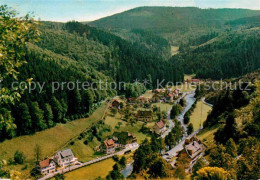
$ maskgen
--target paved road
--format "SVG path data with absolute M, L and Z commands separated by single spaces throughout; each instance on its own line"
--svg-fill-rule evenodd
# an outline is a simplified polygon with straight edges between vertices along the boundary
M 61 170 L 59 170 L 53 173 L 51 173 L 39 179 L 40 180 L 45 180 L 53 177 L 58 174 L 62 174 L 76 169 L 80 168 L 84 166 L 90 165 L 98 162 L 112 157 L 116 155 L 120 155 L 125 153 L 125 152 L 130 150 L 133 151 L 137 149 L 138 149 L 139 145 L 136 143 L 133 144 L 133 145 L 121 151 L 108 155 L 91 160 L 84 163 L 80 163 L 77 165 L 73 165 L 69 167 L 65 168 Z
M 163 155 L 163 158 L 167 160 L 168 158 L 168 160 L 177 155 L 179 151 L 183 150 L 184 148 L 183 146 L 185 142 L 185 139 L 188 139 L 192 137 L 201 131 L 203 129 L 198 129 L 198 130 L 194 132 L 188 136 L 183 138 L 181 142 L 173 148 L 171 150 L 167 151 L 165 155 Z
M 208 103 L 205 101 L 205 97 L 201 98 L 201 101 L 205 104 L 211 107 L 213 107 L 213 104 Z
M 175 147 L 165 153 L 167 154 L 162 157 L 167 160 L 171 159 L 172 157 L 177 155 L 177 152 L 181 151 L 183 148 L 184 143 L 186 138 L 190 138 L 192 137 L 202 130 L 203 129 L 200 129 L 194 132 L 188 136 L 187 135 L 187 125 L 184 124 L 184 117 L 185 113 L 189 110 L 195 101 L 196 99 L 194 98 L 195 94 L 195 91 L 192 91 L 186 95 L 185 98 L 186 102 L 186 106 L 185 108 L 177 118 L 181 123 L 181 124 L 185 131 L 185 133 L 180 143 L 175 146 Z

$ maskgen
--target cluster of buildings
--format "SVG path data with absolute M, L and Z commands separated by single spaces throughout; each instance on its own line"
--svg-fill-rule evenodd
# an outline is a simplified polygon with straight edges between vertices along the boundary
M 71 150 L 72 149 L 65 149 L 61 151 L 58 151 L 53 158 L 49 158 L 39 162 L 39 166 L 38 167 L 41 174 L 47 174 L 55 172 L 58 167 L 61 168 L 68 167 L 66 166 L 74 165 L 78 163 L 78 159 L 76 158 Z
M 172 103 L 174 100 L 175 99 L 179 96 L 180 92 L 178 89 L 174 89 L 173 91 L 170 89 L 163 90 L 161 89 L 155 89 L 154 92 L 154 94 L 151 100 L 151 102 L 157 103 L 155 102 L 161 102 Z
M 103 152 L 107 154 L 111 154 L 116 152 L 116 149 L 123 149 L 128 148 L 136 144 L 137 140 L 135 136 L 132 134 L 128 132 L 115 132 L 112 137 L 113 138 L 106 139 L 102 144 L 99 149 Z

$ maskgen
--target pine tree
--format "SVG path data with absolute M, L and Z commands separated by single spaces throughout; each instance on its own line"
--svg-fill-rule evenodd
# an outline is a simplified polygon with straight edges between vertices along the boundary
M 47 128 L 47 124 L 45 123 L 43 119 L 44 115 L 43 116 L 44 112 L 44 111 L 39 108 L 38 102 L 32 102 L 30 108 L 31 115 L 32 121 L 32 126 L 34 130 L 35 131 L 39 131 Z
M 44 107 L 44 117 L 47 123 L 48 127 L 53 127 L 54 125 L 53 118 L 54 120 L 53 113 L 52 109 L 50 105 L 51 104 L 46 103 Z
M 51 103 L 53 111 L 54 121 L 58 123 L 61 122 L 61 121 L 63 117 L 63 109 L 59 101 L 53 96 L 51 100 Z
M 32 121 L 28 106 L 26 105 L 28 104 L 22 103 L 19 106 L 19 118 L 17 118 L 18 123 L 16 124 L 21 128 L 19 128 L 21 133 L 24 134 L 30 134 L 32 131 Z
M 233 139 L 231 138 L 227 141 L 226 146 L 226 152 L 232 156 L 232 157 L 236 157 L 237 155 L 237 147 Z

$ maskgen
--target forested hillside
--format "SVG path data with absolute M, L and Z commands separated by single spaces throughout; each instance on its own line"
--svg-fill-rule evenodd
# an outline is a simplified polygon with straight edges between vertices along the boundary
M 1 105 L 6 110 L 10 112 L 12 128 L 8 129 L 4 127 L 1 133 L 0 139 L 11 138 L 18 135 L 31 134 L 54 126 L 58 123 L 65 123 L 68 121 L 87 116 L 92 113 L 102 100 L 120 94 L 125 94 L 127 97 L 132 96 L 138 96 L 153 85 L 155 86 L 157 79 L 174 82 L 183 80 L 183 72 L 182 67 L 176 65 L 178 61 L 169 61 L 165 58 L 161 58 L 156 48 L 150 49 L 139 42 L 130 42 L 110 33 L 90 27 L 77 22 L 59 23 L 41 22 L 38 27 L 41 33 L 39 41 L 34 43 L 27 43 L 25 50 L 24 59 L 28 62 L 20 68 L 19 73 L 18 80 L 21 81 L 27 80 L 27 89 L 21 92 L 21 99 L 13 104 L 6 103 Z M 77 88 L 72 89 L 68 88 L 68 83 L 75 83 L 80 82 L 94 83 L 94 86 L 97 90 Z M 98 82 L 101 80 L 103 82 L 110 82 L 117 83 L 122 82 L 126 83 L 125 90 L 123 87 L 115 89 L 108 84 L 103 84 L 100 89 Z M 37 82 L 44 85 L 42 92 L 39 86 L 30 93 L 29 88 L 31 82 Z M 52 82 L 61 83 L 66 83 L 64 89 L 60 88 L 54 91 Z M 141 83 L 145 79 L 150 80 L 150 85 L 146 87 Z M 11 87 L 12 80 L 4 82 L 7 87 Z M 170 45 L 166 41 L 162 39 L 163 44 L 167 47 Z M 141 82 L 132 84 L 136 79 Z M 162 40 L 158 37 L 156 40 Z
M 218 27 L 222 25 L 227 21 L 233 20 L 245 17 L 255 16 L 260 14 L 260 11 L 249 10 L 245 9 L 203 9 L 192 7 L 184 7 L 186 8 L 178 7 L 140 7 L 118 14 L 100 19 L 89 23 L 91 25 L 102 28 L 109 29 L 107 28 L 124 29 L 144 29 L 159 33 L 168 33 L 180 30 L 186 30 L 190 28 L 208 26 L 214 26 Z
M 134 29 L 141 29 L 146 31 L 150 31 L 165 38 L 170 41 L 171 44 L 178 45 L 185 44 L 191 40 L 192 41 L 200 36 L 204 36 L 212 32 L 222 32 L 230 28 L 229 22 L 237 19 L 242 18 L 250 17 L 259 15 L 260 11 L 243 9 L 203 9 L 192 7 L 140 7 L 127 11 L 97 20 L 89 23 L 92 26 L 105 29 L 114 32 L 119 32 L 124 36 L 127 30 L 129 34 Z
M 253 71 L 260 68 L 260 51 L 259 53 L 260 45 L 260 31 L 259 27 L 244 27 L 244 28 L 225 33 L 212 40 L 193 49 L 188 47 L 183 52 L 178 55 L 173 57 L 173 59 L 183 59 L 183 66 L 185 70 L 185 73 L 194 73 L 200 78 L 224 79 L 226 78 L 237 77 Z
M 229 173 L 231 179 L 257 179 L 259 176 L 259 151 L 260 141 L 259 143 L 260 125 L 259 120 L 260 88 L 259 84 L 260 72 L 258 71 L 248 74 L 243 77 L 231 80 L 232 88 L 234 90 L 228 89 L 223 89 L 218 92 L 214 91 L 211 95 L 213 99 L 212 103 L 214 103 L 213 109 L 204 124 L 205 131 L 216 128 L 217 126 L 217 130 L 213 135 L 214 141 L 209 142 L 205 155 L 209 163 L 206 165 L 201 159 L 194 167 L 193 172 L 193 176 L 197 175 L 197 170 L 206 166 L 217 167 L 222 168 Z M 238 81 L 245 82 L 238 87 Z M 201 90 L 197 90 L 199 93 Z

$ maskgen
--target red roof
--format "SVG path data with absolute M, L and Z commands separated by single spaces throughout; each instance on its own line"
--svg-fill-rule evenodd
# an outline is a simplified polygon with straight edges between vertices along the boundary
M 45 159 L 47 160 L 40 161 L 39 164 L 41 168 L 43 168 L 49 166 L 50 162 L 50 159 Z
M 173 94 L 169 93 L 168 96 L 173 97 Z
M 159 128 L 160 129 L 164 127 L 165 125 L 163 121 L 161 120 L 156 123 L 156 124 Z
M 200 80 L 198 79 L 191 79 L 191 82 L 200 82 Z
M 105 144 L 107 148 L 114 147 L 115 147 L 115 144 L 113 140 L 111 139 L 104 141 L 104 145 Z

